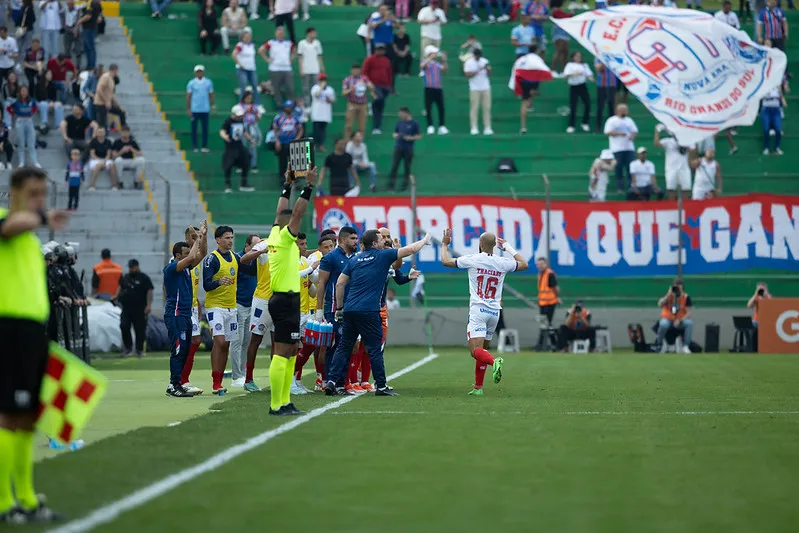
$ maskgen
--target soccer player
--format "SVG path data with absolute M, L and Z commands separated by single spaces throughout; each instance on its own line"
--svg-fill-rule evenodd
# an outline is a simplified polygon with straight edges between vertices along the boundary
M 316 321 L 325 321 L 335 324 L 335 314 L 336 308 L 335 289 L 338 278 L 345 267 L 350 257 L 356 252 L 358 245 L 358 239 L 356 229 L 346 226 L 339 230 L 337 247 L 322 258 L 318 270 L 318 280 Z M 330 346 L 321 350 L 325 355 L 325 368 L 326 372 L 331 368 L 333 355 L 341 334 L 340 327 L 334 324 L 334 343 Z
M 299 266 L 300 270 L 301 285 L 300 292 L 300 330 L 301 334 L 304 332 L 306 325 L 312 316 L 311 309 L 311 301 L 316 299 L 316 289 L 311 280 L 311 274 L 317 269 L 319 261 L 311 262 L 305 257 L 307 253 L 307 234 L 300 232 L 297 236 L 296 243 L 300 250 Z M 293 380 L 291 386 L 291 394 L 298 395 L 312 393 L 313 391 L 305 387 L 300 380 L 297 379 L 297 374 L 307 360 L 307 356 L 304 360 L 300 358 L 298 350 L 293 373 Z
M 278 416 L 297 415 L 302 413 L 290 401 L 290 389 L 294 373 L 298 343 L 300 339 L 300 296 L 301 282 L 299 265 L 300 249 L 296 243 L 301 222 L 313 193 L 313 188 L 317 178 L 317 172 L 315 168 L 308 170 L 305 178 L 306 184 L 291 211 L 287 208 L 294 178 L 292 170 L 287 171 L 287 178 L 277 205 L 275 223 L 267 240 L 271 285 L 273 293 L 269 303 L 269 311 L 274 323 L 274 347 L 269 374 L 271 390 L 270 414 Z
M 250 327 L 251 310 L 253 297 L 257 282 L 257 275 L 249 274 L 243 269 L 238 272 L 237 285 L 237 317 L 238 327 L 230 348 L 231 378 L 232 378 L 231 387 L 243 387 L 247 382 L 246 366 L 251 338 Z M 245 241 L 245 245 L 240 254 L 241 263 L 249 263 L 248 254 L 261 240 L 257 234 L 249 234 Z M 257 271 L 257 265 L 250 266 Z M 252 385 L 247 389 L 253 389 Z
M 183 388 L 195 395 L 203 394 L 203 390 L 190 383 L 190 376 L 193 366 L 195 355 L 201 343 L 200 316 L 200 307 L 198 298 L 199 286 L 201 275 L 201 267 L 202 259 L 206 257 L 207 253 L 207 237 L 200 240 L 200 227 L 190 226 L 185 229 L 185 243 L 191 248 L 195 242 L 199 242 L 199 247 L 200 261 L 190 269 L 190 274 L 192 285 L 192 297 L 191 320 L 192 328 L 191 335 L 191 342 L 188 355 L 181 376 L 181 384 Z
M 33 484 L 34 448 L 34 425 L 39 404 L 40 390 L 48 359 L 48 339 L 46 325 L 50 311 L 45 261 L 41 252 L 41 244 L 34 231 L 41 226 L 48 226 L 57 232 L 70 220 L 66 210 L 45 210 L 48 198 L 47 175 L 42 169 L 23 167 L 11 172 L 9 208 L 0 208 L 0 278 L 2 282 L 0 293 L 0 338 L 3 344 L 0 354 L 0 523 L 22 524 L 33 521 L 53 521 L 63 517 L 48 507 L 44 498 L 36 494 Z
M 236 301 L 238 268 L 246 268 L 253 274 L 255 268 L 241 264 L 239 256 L 233 252 L 234 234 L 231 226 L 217 226 L 214 234 L 218 249 L 212 252 L 205 258 L 203 266 L 203 285 L 206 295 L 205 303 L 207 316 L 214 340 L 211 356 L 212 393 L 217 395 L 223 394 L 228 390 L 221 385 L 228 357 L 230 342 L 233 338 L 238 327 Z
M 502 290 L 505 276 L 508 272 L 523 271 L 529 267 L 527 261 L 506 242 L 487 232 L 482 234 L 479 241 L 479 253 L 463 256 L 453 259 L 450 255 L 448 247 L 451 242 L 452 229 L 446 229 L 441 242 L 441 262 L 446 267 L 467 269 L 470 287 L 470 307 L 467 334 L 469 350 L 476 363 L 474 388 L 469 394 L 475 396 L 483 396 L 483 385 L 485 373 L 488 365 L 493 365 L 493 381 L 498 384 L 502 377 L 503 357 L 494 358 L 487 349 L 495 331 L 501 310 Z M 513 259 L 492 254 L 498 243 L 500 249 L 510 254 Z
M 359 335 L 368 352 L 375 380 L 375 396 L 397 396 L 396 392 L 387 385 L 383 356 L 383 337 L 382 322 L 380 316 L 381 300 L 389 270 L 395 261 L 416 253 L 431 241 L 431 237 L 428 233 L 424 238 L 410 245 L 400 248 L 384 249 L 384 241 L 377 230 L 367 230 L 361 240 L 364 251 L 351 259 L 339 277 L 335 289 L 336 304 L 335 320 L 342 325 L 341 339 L 336 348 L 331 367 L 329 368 L 325 390 L 326 395 L 334 396 L 340 393 L 338 387 L 342 383 L 348 368 L 353 347 Z M 345 303 L 345 289 L 347 296 Z
M 204 221 L 199 232 L 199 237 L 195 238 L 191 246 L 185 241 L 176 243 L 173 247 L 173 260 L 164 267 L 163 272 L 165 298 L 164 321 L 169 335 L 171 348 L 170 363 L 170 381 L 165 394 L 174 397 L 191 397 L 203 393 L 190 390 L 182 384 L 182 376 L 190 351 L 192 332 L 192 293 L 193 289 L 191 272 L 202 260 L 200 242 L 207 239 L 207 222 Z

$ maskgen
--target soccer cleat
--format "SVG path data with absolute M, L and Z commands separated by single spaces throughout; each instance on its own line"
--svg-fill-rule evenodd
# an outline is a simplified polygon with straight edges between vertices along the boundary
M 170 383 L 166 390 L 166 395 L 168 396 L 180 398 L 189 398 L 195 396 L 195 394 L 193 394 L 180 385 L 176 386 Z
M 291 385 L 290 392 L 291 395 L 300 395 L 307 394 L 306 390 L 300 386 L 300 384 L 298 381 L 294 380 Z
M 212 389 L 212 394 L 222 396 L 227 392 L 227 389 L 223 387 L 218 388 L 214 386 Z
M 286 412 L 282 407 L 277 410 L 275 410 L 271 408 L 269 410 L 269 415 L 276 416 L 287 416 L 291 413 Z
M 243 386 L 244 390 L 250 393 L 260 392 L 262 390 L 253 382 L 255 381 L 247 381 L 249 382 L 245 382 Z
M 375 388 L 369 383 L 367 382 L 363 382 L 365 383 L 361 383 L 361 388 L 367 393 L 371 393 L 375 392 Z
M 185 390 L 194 395 L 201 395 L 204 391 L 198 387 L 197 387 L 193 385 L 189 382 L 182 384 L 182 386 Z
M 375 396 L 399 396 L 399 394 L 394 391 L 394 389 L 386 385 L 387 386 L 385 386 L 381 388 L 377 388 L 375 392 Z
M 334 382 L 332 381 L 327 381 L 324 385 L 324 387 L 325 395 L 330 396 L 336 396 L 339 394 L 336 386 Z
M 496 357 L 494 362 L 492 376 L 493 374 L 493 379 L 495 383 L 499 383 L 502 378 L 502 371 L 504 360 L 502 357 Z
M 468 395 L 473 396 L 484 396 L 484 392 L 483 389 L 474 389 L 468 393 Z
M 7 511 L 0 514 L 0 524 L 20 525 L 24 525 L 29 521 L 27 514 L 23 510 L 18 507 L 14 507 Z
M 65 518 L 64 514 L 54 511 L 48 506 L 46 497 L 42 494 L 37 495 L 38 504 L 36 508 L 29 511 L 23 509 L 23 512 L 26 516 L 28 522 L 51 522 L 60 521 Z
M 294 416 L 300 415 L 304 414 L 304 412 L 298 409 L 292 402 L 281 407 L 281 409 L 286 411 L 289 415 Z
M 324 391 L 324 382 L 320 377 L 316 378 L 315 384 L 314 391 Z
M 348 391 L 351 391 L 356 394 L 362 394 L 365 392 L 362 388 L 359 383 L 353 383 L 355 384 L 351 384 L 348 388 Z

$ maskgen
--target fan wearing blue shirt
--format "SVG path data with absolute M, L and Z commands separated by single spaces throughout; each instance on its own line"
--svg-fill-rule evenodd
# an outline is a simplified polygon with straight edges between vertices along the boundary
M 205 70 L 204 65 L 196 65 L 194 68 L 195 77 L 187 83 L 186 93 L 187 107 L 191 117 L 191 136 L 192 148 L 194 152 L 198 152 L 198 124 L 201 129 L 202 141 L 201 148 L 203 152 L 208 152 L 208 133 L 210 112 L 216 110 L 214 90 L 212 81 L 204 76 Z
M 170 382 L 166 390 L 168 396 L 184 398 L 195 396 L 181 385 L 181 374 L 188 356 L 192 335 L 192 314 L 193 292 L 190 270 L 201 263 L 200 241 L 207 240 L 207 222 L 203 221 L 200 231 L 200 237 L 196 239 L 191 247 L 184 240 L 173 245 L 173 259 L 163 268 L 163 283 L 165 299 L 164 321 L 169 335 L 171 348 L 170 361 Z
M 359 335 L 369 355 L 375 382 L 375 396 L 397 396 L 393 389 L 388 386 L 383 358 L 383 331 L 380 313 L 382 297 L 390 268 L 395 261 L 419 252 L 431 239 L 430 234 L 410 245 L 397 249 L 393 248 L 385 249 L 384 241 L 378 230 L 367 230 L 361 240 L 362 252 L 352 257 L 336 282 L 336 306 L 335 319 L 337 324 L 341 324 L 341 337 L 334 354 L 332 364 L 328 369 L 325 390 L 326 395 L 335 396 L 342 392 L 343 380 L 348 369 L 353 348 Z
M 395 140 L 395 145 L 392 166 L 389 175 L 389 181 L 388 190 L 393 191 L 395 186 L 396 176 L 399 168 L 400 162 L 404 162 L 404 178 L 402 189 L 405 190 L 408 188 L 411 171 L 411 165 L 414 153 L 414 142 L 422 138 L 420 126 L 418 122 L 412 118 L 409 108 L 403 106 L 399 111 L 399 116 L 400 120 L 396 124 L 393 136 Z
M 515 46 L 515 51 L 517 58 L 530 53 L 530 48 L 534 43 L 536 35 L 536 30 L 531 26 L 530 16 L 526 14 L 522 14 L 521 17 L 520 24 L 512 29 L 511 36 L 512 45 Z

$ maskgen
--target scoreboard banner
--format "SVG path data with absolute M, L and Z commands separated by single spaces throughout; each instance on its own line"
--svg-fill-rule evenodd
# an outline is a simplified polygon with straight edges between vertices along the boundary
M 676 275 L 679 235 L 677 202 L 551 202 L 551 233 L 546 230 L 546 208 L 543 200 L 522 200 L 485 196 L 435 196 L 417 198 L 418 223 L 422 232 L 431 232 L 438 240 L 447 226 L 453 229 L 453 249 L 460 255 L 478 252 L 478 236 L 485 231 L 493 232 L 507 240 L 529 261 L 546 254 L 546 234 L 550 234 L 551 262 L 558 274 L 585 277 L 610 277 Z M 754 194 L 710 200 L 684 202 L 682 234 L 682 262 L 685 275 L 763 268 L 799 271 L 799 196 Z M 414 240 L 410 199 L 406 197 L 373 197 L 353 198 L 321 196 L 315 199 L 314 224 L 319 231 L 353 225 L 361 235 L 366 230 L 385 226 L 405 244 Z M 418 257 L 420 271 L 443 272 L 437 246 L 424 248 Z M 534 267 L 526 273 L 536 275 Z

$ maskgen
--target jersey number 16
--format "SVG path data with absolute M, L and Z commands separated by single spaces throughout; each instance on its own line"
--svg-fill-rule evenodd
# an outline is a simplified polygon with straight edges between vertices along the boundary
M 496 299 L 496 290 L 498 282 L 498 278 L 491 276 L 486 276 L 482 275 L 477 277 L 477 291 L 478 297 L 489 300 Z

